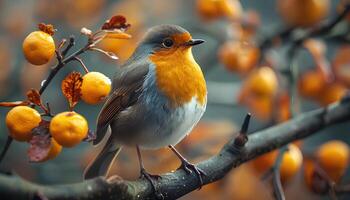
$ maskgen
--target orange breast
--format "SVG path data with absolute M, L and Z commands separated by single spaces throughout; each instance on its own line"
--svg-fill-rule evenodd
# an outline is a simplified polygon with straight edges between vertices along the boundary
M 197 64 L 192 55 L 191 48 L 174 48 L 172 52 L 164 52 L 160 51 L 154 54 L 149 57 L 152 62 L 156 65 L 156 82 L 158 87 L 170 100 L 175 107 L 180 106 L 186 103 L 190 102 L 193 97 L 197 97 L 198 102 L 203 106 L 206 102 L 206 96 L 207 92 L 205 80 L 203 74 L 199 65 Z

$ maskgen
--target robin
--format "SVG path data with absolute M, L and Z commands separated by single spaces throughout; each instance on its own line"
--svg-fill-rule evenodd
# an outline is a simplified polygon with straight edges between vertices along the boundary
M 177 25 L 158 25 L 149 30 L 130 58 L 121 67 L 120 72 L 115 74 L 113 82 L 113 89 L 106 101 L 98 117 L 97 123 L 96 138 L 93 142 L 95 144 L 104 143 L 103 149 L 87 168 L 84 173 L 84 178 L 88 179 L 98 176 L 106 176 L 111 165 L 123 146 L 135 146 L 139 159 L 141 175 L 150 180 L 153 186 L 152 180 L 153 176 L 146 172 L 141 157 L 140 148 L 149 149 L 156 149 L 164 147 L 168 147 L 178 156 L 182 163 L 181 167 L 189 173 L 193 172 L 198 175 L 201 186 L 203 172 L 184 158 L 173 146 L 180 141 L 188 134 L 201 118 L 206 108 L 207 98 L 206 82 L 200 67 L 193 57 L 191 47 L 205 42 L 199 39 L 193 39 L 188 31 Z

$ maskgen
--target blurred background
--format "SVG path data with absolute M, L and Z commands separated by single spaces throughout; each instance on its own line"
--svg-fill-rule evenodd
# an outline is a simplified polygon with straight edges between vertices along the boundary
M 57 45 L 62 38 L 67 38 L 72 34 L 76 36 L 76 49 L 85 44 L 86 38 L 80 35 L 80 28 L 85 27 L 96 31 L 105 20 L 114 15 L 124 15 L 132 26 L 127 32 L 134 37 L 129 40 L 121 40 L 105 39 L 99 44 L 102 49 L 113 52 L 120 58 L 117 62 L 101 54 L 89 52 L 81 56 L 90 71 L 99 71 L 112 78 L 116 68 L 130 56 L 141 37 L 150 26 L 161 24 L 178 24 L 189 30 L 194 38 L 202 38 L 207 42 L 193 49 L 195 57 L 204 71 L 208 86 L 208 104 L 206 113 L 191 135 L 178 144 L 179 150 L 193 162 L 197 162 L 217 153 L 226 141 L 237 131 L 247 112 L 253 112 L 253 119 L 250 128 L 250 132 L 290 118 L 289 97 L 287 78 L 277 73 L 280 94 L 277 99 L 257 98 L 247 98 L 246 84 L 250 74 L 254 74 L 256 65 L 268 65 L 278 71 L 288 67 L 288 53 L 285 46 L 267 50 L 264 54 L 264 61 L 259 62 L 259 58 L 262 53 L 258 47 L 262 40 L 279 31 L 285 29 L 290 25 L 307 28 L 324 19 L 330 19 L 341 12 L 340 0 L 319 1 L 326 11 L 312 10 L 308 12 L 316 12 L 314 21 L 307 22 L 307 17 L 300 16 L 288 21 L 290 13 L 275 0 L 218 1 L 227 2 L 213 9 L 210 1 L 180 0 L 60 0 L 0 0 L 0 101 L 15 101 L 24 99 L 27 90 L 31 88 L 39 88 L 55 61 L 43 66 L 35 66 L 28 63 L 23 56 L 22 42 L 29 33 L 37 29 L 37 24 L 41 22 L 53 24 L 57 30 L 54 36 Z M 26 155 L 29 144 L 14 142 L 0 168 L 11 169 L 26 179 L 43 184 L 72 183 L 81 181 L 83 169 L 98 151 L 91 144 L 83 143 L 73 148 L 65 148 L 57 158 L 43 163 L 29 163 Z M 181 199 L 257 199 L 273 199 L 270 182 L 261 180 L 262 171 L 269 169 L 269 161 L 264 160 L 257 163 L 247 163 L 235 169 L 226 177 L 217 183 L 206 186 L 201 190 L 189 194 Z M 338 41 L 311 41 L 311 47 L 301 50 L 297 60 L 299 71 L 298 77 L 303 77 L 304 72 L 319 67 L 312 48 L 316 46 L 316 52 L 320 51 L 324 54 L 322 58 L 333 65 L 341 47 L 346 44 Z M 349 124 L 341 124 L 334 127 L 330 127 L 296 145 L 304 154 L 311 154 L 325 141 L 337 139 L 349 142 Z M 146 169 L 153 173 L 164 173 L 176 169 L 180 164 L 174 155 L 166 148 L 156 151 L 143 151 Z M 58 113 L 67 110 L 68 105 L 60 90 L 61 81 L 72 70 L 82 70 L 74 61 L 58 74 L 43 95 L 44 100 L 50 102 L 53 113 Z M 310 191 L 304 180 L 303 168 L 296 167 L 296 174 L 283 183 L 287 199 L 318 199 L 322 197 Z M 330 91 L 321 98 L 303 98 L 303 91 L 299 92 L 300 113 L 322 106 L 339 99 L 346 91 L 346 87 L 339 82 L 327 86 Z M 136 152 L 133 148 L 125 148 L 115 165 L 113 173 L 121 174 L 124 179 L 136 179 L 139 175 Z M 75 110 L 88 119 L 90 128 L 94 131 L 96 117 L 102 105 L 92 106 L 80 101 Z M 0 146 L 4 145 L 8 134 L 5 124 L 5 118 L 9 108 L 3 107 L 0 110 Z M 345 59 L 347 64 L 343 72 L 349 76 L 350 61 Z M 340 60 L 350 52 L 346 47 Z M 301 165 L 301 161 L 291 161 L 292 165 Z M 306 24 L 297 24 L 300 19 Z M 279 117 L 275 118 L 276 111 Z M 343 181 L 349 178 L 345 176 Z

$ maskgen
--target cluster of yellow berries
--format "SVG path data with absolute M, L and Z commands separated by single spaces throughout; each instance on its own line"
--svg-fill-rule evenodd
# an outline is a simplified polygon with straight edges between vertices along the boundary
M 51 140 L 51 144 L 49 152 L 46 157 L 42 161 L 48 160 L 56 157 L 61 151 L 62 147 L 72 147 L 80 143 L 83 139 L 87 137 L 88 131 L 88 123 L 84 117 L 75 112 L 62 112 L 53 117 L 50 123 L 49 127 L 50 135 L 52 136 Z M 7 113 L 6 120 L 6 124 L 8 128 L 10 136 L 14 139 L 18 141 L 25 141 L 29 142 L 33 138 L 32 130 L 40 125 L 41 120 L 41 116 L 38 111 L 30 107 L 26 106 L 16 106 Z
M 315 160 L 305 159 L 303 162 L 303 156 L 301 152 L 299 146 L 301 143 L 288 144 L 288 151 L 285 152 L 282 159 L 280 167 L 280 173 L 282 182 L 284 183 L 292 179 L 300 170 L 304 162 L 304 176 L 306 184 L 310 190 L 315 191 L 314 187 L 314 174 L 316 171 L 316 165 L 318 165 L 327 175 L 330 179 L 336 183 L 338 183 L 344 175 L 349 164 L 349 146 L 345 143 L 339 140 L 331 140 L 319 146 L 315 153 Z M 276 160 L 278 153 L 278 149 L 269 153 L 263 155 L 254 160 L 253 159 L 251 163 L 254 169 L 260 174 L 264 173 L 273 166 Z
M 51 137 L 50 148 L 45 158 L 44 158 L 39 161 L 44 161 L 55 158 L 61 151 L 63 147 L 73 147 L 81 142 L 88 134 L 88 122 L 83 116 L 73 111 L 69 111 L 60 113 L 52 117 L 48 128 Z M 53 38 L 54 28 L 50 25 L 44 25 L 39 26 L 40 31 L 34 31 L 27 36 L 23 42 L 23 52 L 28 62 L 35 65 L 42 65 L 47 63 L 55 56 L 55 43 Z M 6 117 L 6 124 L 9 131 L 9 135 L 15 140 L 23 142 L 29 142 L 33 137 L 33 130 L 37 127 L 41 126 L 42 118 L 38 111 L 31 107 L 21 105 L 13 108 L 9 111 Z M 82 78 L 82 82 L 80 90 L 82 100 L 89 104 L 96 104 L 102 102 L 109 93 L 111 89 L 111 83 L 110 79 L 101 73 L 97 72 L 87 72 Z

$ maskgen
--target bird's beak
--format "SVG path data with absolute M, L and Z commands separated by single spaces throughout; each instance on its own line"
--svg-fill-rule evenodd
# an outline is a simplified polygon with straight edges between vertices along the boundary
M 186 46 L 193 46 L 198 45 L 206 41 L 203 40 L 201 39 L 192 39 L 185 43 Z

